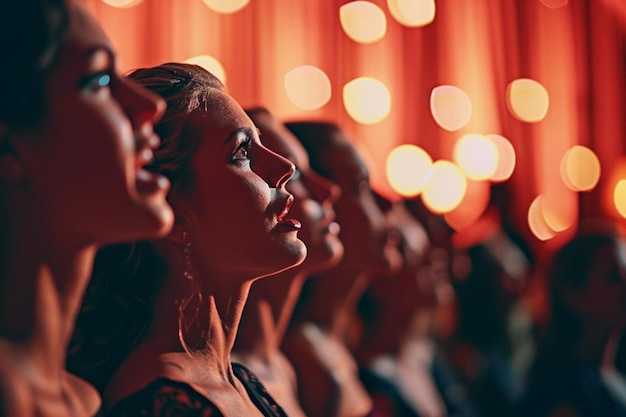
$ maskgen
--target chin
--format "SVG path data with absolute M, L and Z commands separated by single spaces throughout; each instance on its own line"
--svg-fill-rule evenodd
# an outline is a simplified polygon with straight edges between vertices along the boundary
M 135 216 L 135 221 L 127 221 L 127 231 L 129 235 L 125 240 L 127 241 L 146 240 L 152 240 L 162 238 L 169 234 L 174 224 L 174 214 L 169 205 L 163 205 L 156 207 L 151 207 L 141 213 L 141 216 Z
M 297 239 L 293 242 L 288 245 L 285 259 L 286 263 L 285 269 L 300 265 L 304 262 L 307 256 L 307 248 L 301 240 Z

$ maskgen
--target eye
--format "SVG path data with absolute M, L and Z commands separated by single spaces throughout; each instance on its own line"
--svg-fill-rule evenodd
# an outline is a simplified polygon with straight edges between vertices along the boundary
M 88 75 L 82 79 L 79 83 L 79 87 L 83 90 L 92 92 L 96 92 L 104 88 L 109 88 L 111 85 L 111 74 L 107 72 L 97 72 Z
M 231 157 L 231 162 L 241 161 L 245 161 L 249 160 L 249 155 L 248 153 L 251 140 L 248 136 L 243 142 L 241 142 L 238 146 L 233 153 Z

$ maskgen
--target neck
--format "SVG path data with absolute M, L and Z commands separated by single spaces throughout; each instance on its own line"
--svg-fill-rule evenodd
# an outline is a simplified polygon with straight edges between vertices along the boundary
M 28 363 L 36 367 L 39 377 L 42 373 L 47 377 L 60 378 L 65 369 L 66 350 L 73 332 L 75 320 L 79 310 L 86 286 L 90 278 L 96 250 L 96 246 L 76 247 L 70 249 L 71 245 L 65 244 L 61 238 L 42 239 L 41 233 L 28 227 L 22 227 L 19 234 L 12 235 L 10 240 L 10 250 L 0 267 L 0 338 L 19 349 L 18 357 L 28 356 Z
M 158 354 L 187 351 L 200 353 L 205 360 L 207 366 L 219 374 L 232 381 L 231 356 L 244 306 L 246 302 L 252 281 L 223 272 L 206 270 L 195 267 L 192 280 L 184 277 L 185 266 L 182 251 L 175 249 L 165 253 L 170 272 L 166 284 L 156 302 L 153 326 L 145 343 L 151 346 L 151 350 Z
M 249 352 L 256 351 L 265 357 L 272 351 L 278 350 L 282 341 L 301 290 L 306 274 L 299 271 L 288 270 L 274 276 L 255 281 L 245 308 L 237 338 L 235 349 L 241 352 Z
M 323 274 L 316 276 L 310 299 L 299 318 L 298 322 L 305 322 L 310 321 L 314 322 L 323 329 L 343 339 L 354 313 L 358 300 L 365 290 L 370 279 L 370 274 L 362 271 L 358 271 L 348 268 L 346 264 L 340 264 L 339 266 Z

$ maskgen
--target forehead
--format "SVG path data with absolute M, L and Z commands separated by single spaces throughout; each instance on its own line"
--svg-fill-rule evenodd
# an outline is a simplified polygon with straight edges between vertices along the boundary
M 231 96 L 224 92 L 214 88 L 210 93 L 210 100 L 207 104 L 207 108 L 196 111 L 191 121 L 203 131 L 205 135 L 222 137 L 224 139 L 218 144 L 221 146 L 233 130 L 242 127 L 248 127 L 254 129 L 254 125 L 250 119 L 240 106 Z
M 69 1 L 68 6 L 69 25 L 64 48 L 66 53 L 80 53 L 95 47 L 104 46 L 110 49 L 111 47 L 110 42 L 99 23 L 96 20 L 87 10 L 84 6 L 73 1 Z

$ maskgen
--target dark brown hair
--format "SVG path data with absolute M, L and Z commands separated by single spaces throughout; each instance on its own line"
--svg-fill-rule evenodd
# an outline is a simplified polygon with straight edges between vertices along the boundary
M 21 0 L 17 1 L 0 1 L 0 51 L 4 64 L 0 66 L 0 77 L 3 81 L 2 94 L 0 94 L 0 121 L 10 126 L 24 128 L 37 122 L 45 112 L 47 104 L 45 86 L 46 81 L 60 49 L 68 24 L 68 14 L 66 2 L 62 0 Z

